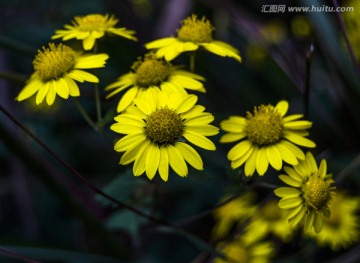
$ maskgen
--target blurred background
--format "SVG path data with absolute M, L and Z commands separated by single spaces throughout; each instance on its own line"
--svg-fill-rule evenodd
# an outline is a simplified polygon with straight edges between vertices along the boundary
M 106 140 L 88 126 L 71 101 L 57 98 L 53 107 L 37 106 L 31 99 L 20 103 L 14 100 L 33 71 L 32 62 L 37 50 L 48 43 L 55 31 L 70 23 L 74 16 L 93 13 L 114 14 L 120 21 L 117 26 L 135 30 L 139 42 L 133 42 L 117 37 L 108 37 L 99 42 L 99 51 L 110 55 L 106 68 L 97 71 L 101 79 L 100 89 L 129 71 L 133 62 L 146 52 L 144 44 L 158 38 L 175 35 L 181 20 L 194 13 L 208 18 L 215 27 L 214 38 L 227 42 L 239 50 L 243 60 L 241 64 L 232 59 L 219 57 L 209 53 L 202 52 L 196 59 L 196 73 L 205 77 L 206 95 L 199 94 L 199 103 L 215 116 L 214 126 L 231 115 L 244 115 L 260 104 L 275 104 L 284 99 L 290 102 L 289 114 L 304 113 L 313 123 L 309 136 L 318 146 L 312 151 L 317 160 L 327 159 L 329 172 L 334 174 L 336 185 L 354 195 L 360 195 L 360 138 L 360 83 L 359 79 L 360 29 L 355 22 L 360 19 L 360 7 L 347 17 L 341 12 L 342 20 L 335 13 L 319 12 L 308 13 L 294 12 L 262 12 L 266 6 L 333 6 L 332 1 L 168 0 L 91 0 L 0 0 L 0 104 L 58 155 L 93 183 L 115 198 L 157 218 L 177 224 L 187 232 L 180 232 L 145 219 L 97 195 L 22 131 L 4 114 L 0 113 L 0 248 L 45 262 L 156 262 L 212 262 L 214 255 L 211 233 L 215 223 L 211 210 L 223 196 L 242 193 L 255 180 L 271 184 L 279 184 L 276 171 L 270 169 L 265 177 L 244 178 L 242 170 L 231 170 L 226 154 L 231 145 L 220 145 L 218 141 L 222 133 L 212 138 L 218 147 L 216 152 L 199 151 L 204 161 L 205 171 L 191 170 L 185 180 L 172 173 L 167 184 L 156 178 L 151 182 L 143 176 L 139 178 L 132 177 L 131 166 L 119 166 L 120 154 L 113 151 L 113 144 L 119 138 L 108 129 L 112 122 L 119 96 L 106 100 L 104 89 L 101 90 L 105 126 Z M 309 240 L 300 240 L 290 244 L 277 244 L 277 253 L 271 262 L 360 262 L 359 244 L 334 252 L 327 248 L 321 248 Z M 82 85 L 80 101 L 92 118 L 96 116 L 92 86 Z M 341 21 L 345 21 L 357 64 L 352 60 L 341 30 Z M 1 252 L 0 262 L 24 262 Z M 270 195 L 273 189 L 253 187 L 260 196 Z M 176 58 L 175 63 L 188 66 L 188 56 Z M 340 1 L 339 6 L 354 6 L 356 2 Z

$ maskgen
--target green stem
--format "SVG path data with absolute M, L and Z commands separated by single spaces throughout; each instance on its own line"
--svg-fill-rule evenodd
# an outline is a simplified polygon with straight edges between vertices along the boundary
M 10 81 L 11 81 L 22 84 L 23 85 L 27 79 L 25 75 L 23 75 L 11 72 L 1 71 L 0 72 L 0 79 L 4 79 Z
M 195 60 L 196 54 L 195 52 L 191 52 L 190 55 L 190 70 L 191 72 L 195 72 Z
M 101 103 L 100 98 L 99 87 L 97 83 L 94 84 L 95 96 L 95 100 L 97 116 L 97 130 L 100 132 L 102 132 L 103 127 L 102 126 L 102 120 Z
M 87 123 L 96 131 L 98 131 L 98 128 L 96 124 L 92 121 L 90 117 L 84 109 L 76 98 L 73 98 L 73 101 L 79 111 L 84 118 Z

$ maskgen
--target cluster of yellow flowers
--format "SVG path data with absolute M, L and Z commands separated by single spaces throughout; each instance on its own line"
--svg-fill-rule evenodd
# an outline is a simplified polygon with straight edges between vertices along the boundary
M 268 170 L 270 166 L 279 171 L 283 170 L 284 174 L 279 175 L 279 179 L 288 186 L 274 189 L 274 194 L 281 198 L 277 205 L 274 200 L 267 201 L 259 206 L 253 204 L 248 200 L 255 197 L 250 193 L 216 210 L 215 215 L 217 223 L 214 229 L 214 236 L 219 237 L 228 234 L 231 225 L 236 222 L 242 229 L 243 233 L 237 236 L 229 243 L 223 242 L 219 244 L 219 249 L 234 262 L 252 262 L 249 258 L 264 262 L 274 254 L 274 245 L 268 242 L 258 243 L 270 232 L 287 243 L 293 236 L 293 229 L 301 225 L 306 235 L 315 237 L 320 244 L 328 244 L 335 249 L 359 240 L 358 221 L 355 213 L 360 199 L 348 197 L 341 193 L 335 194 L 333 175 L 327 174 L 327 163 L 323 159 L 319 166 L 311 152 L 304 153 L 300 147 L 313 148 L 317 145 L 307 138 L 312 122 L 304 119 L 302 114 L 287 115 L 289 105 L 287 101 L 281 100 L 275 105 L 257 105 L 252 112 L 248 111 L 244 117 L 233 115 L 220 123 L 220 127 L 224 132 L 220 139 L 221 143 L 238 142 L 228 152 L 227 156 L 233 170 L 243 166 L 245 176 L 251 177 L 256 173 L 262 177 Z M 207 137 L 219 134 L 219 129 L 210 124 L 214 119 L 213 115 L 205 111 L 205 107 L 197 104 L 198 96 L 190 92 L 206 92 L 204 85 L 205 78 L 191 71 L 186 70 L 172 62 L 177 57 L 186 52 L 192 56 L 199 50 L 204 50 L 223 57 L 229 57 L 241 62 L 241 58 L 237 49 L 227 43 L 213 39 L 212 33 L 214 29 L 209 20 L 192 15 L 184 20 L 175 37 L 162 38 L 144 45 L 149 51 L 134 62 L 129 72 L 121 76 L 113 83 L 105 87 L 109 98 L 125 91 L 117 105 L 118 114 L 110 129 L 124 136 L 115 143 L 114 150 L 122 153 L 120 164 L 125 165 L 133 163 L 133 176 L 139 176 L 145 173 L 150 180 L 158 173 L 162 180 L 167 181 L 170 173 L 169 166 L 178 176 L 185 177 L 188 173 L 188 164 L 198 170 L 203 170 L 203 161 L 194 146 L 207 150 L 215 151 L 215 144 Z M 66 41 L 72 39 L 82 40 L 84 50 L 78 51 L 62 43 L 51 43 L 39 50 L 33 62 L 34 72 L 23 89 L 19 93 L 17 100 L 22 101 L 35 95 L 36 105 L 46 100 L 47 105 L 52 105 L 57 95 L 64 99 L 80 96 L 80 91 L 77 82 L 99 83 L 98 77 L 85 70 L 104 67 L 109 56 L 103 53 L 96 54 L 96 40 L 107 35 L 116 35 L 135 41 L 134 31 L 123 28 L 115 28 L 118 21 L 113 15 L 91 14 L 84 16 L 75 17 L 71 25 L 65 25 L 65 29 L 57 30 L 52 38 Z M 248 224 L 239 224 L 246 219 Z M 224 262 L 219 257 L 215 262 Z

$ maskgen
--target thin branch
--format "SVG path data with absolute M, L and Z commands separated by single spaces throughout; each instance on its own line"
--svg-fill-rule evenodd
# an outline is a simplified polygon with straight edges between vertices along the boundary
M 0 253 L 2 253 L 12 258 L 15 258 L 21 260 L 22 262 L 31 263 L 41 263 L 40 261 L 29 258 L 9 250 L 2 247 L 0 247 Z
M 340 13 L 338 12 L 335 13 L 339 23 L 343 36 L 344 36 L 348 51 L 349 51 L 352 62 L 358 74 L 360 74 L 360 69 L 356 59 L 355 54 L 349 39 L 348 34 L 347 34 L 345 25 Z M 339 7 L 338 1 L 336 0 L 332 0 L 333 6 L 334 4 L 335 9 Z
M 160 224 L 167 226 L 172 226 L 171 224 L 158 219 L 151 216 L 139 210 L 120 201 L 110 196 L 103 191 L 88 180 L 53 151 L 43 142 L 21 123 L 9 112 L 0 104 L 0 111 L 2 112 L 14 123 L 29 136 L 38 144 L 60 163 L 70 172 L 80 179 L 86 186 L 96 193 L 124 208 L 130 211 L 155 223 Z
M 312 59 L 314 50 L 314 46 L 312 42 L 306 55 L 306 77 L 304 89 L 303 93 L 304 105 L 304 117 L 306 118 L 308 117 L 309 105 L 310 88 L 311 72 Z

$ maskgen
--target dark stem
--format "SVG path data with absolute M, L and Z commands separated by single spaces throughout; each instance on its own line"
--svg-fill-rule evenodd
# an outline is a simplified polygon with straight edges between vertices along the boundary
M 349 51 L 352 62 L 358 74 L 360 74 L 360 69 L 355 56 L 353 49 L 346 31 L 346 28 L 340 12 L 337 12 L 335 13 L 340 26 L 340 28 L 345 39 L 348 51 Z M 334 4 L 335 9 L 339 7 L 338 1 L 336 0 L 332 0 L 333 6 Z
M 40 263 L 40 261 L 29 258 L 14 252 L 9 250 L 2 247 L 0 247 L 0 253 L 2 253 L 10 257 L 18 259 L 22 261 L 22 262 L 31 263 Z
M 304 107 L 304 117 L 306 118 L 308 117 L 309 103 L 310 88 L 311 72 L 312 58 L 314 50 L 314 46 L 312 42 L 310 45 L 310 47 L 306 55 L 306 77 L 304 89 L 303 93 Z

